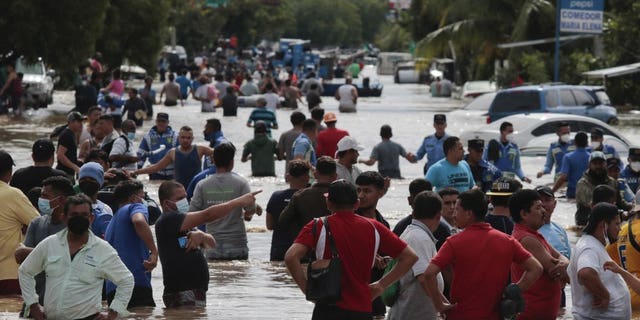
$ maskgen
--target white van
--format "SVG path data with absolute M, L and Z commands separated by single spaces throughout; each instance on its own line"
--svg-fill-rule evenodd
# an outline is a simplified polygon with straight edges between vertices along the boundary
M 414 59 L 410 53 L 400 52 L 381 52 L 378 56 L 378 62 L 377 73 L 380 75 L 393 75 L 395 71 L 395 67 L 397 63 L 405 61 L 410 61 Z

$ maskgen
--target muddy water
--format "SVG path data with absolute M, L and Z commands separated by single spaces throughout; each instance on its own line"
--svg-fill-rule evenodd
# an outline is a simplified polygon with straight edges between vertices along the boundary
M 309 319 L 313 305 L 306 301 L 287 273 L 283 264 L 269 262 L 271 232 L 266 230 L 264 217 L 256 217 L 247 224 L 250 253 L 248 261 L 214 262 L 209 264 L 211 278 L 207 298 L 207 308 L 198 310 L 167 310 L 162 307 L 162 273 L 160 266 L 152 272 L 152 282 L 157 308 L 134 308 L 132 318 L 181 319 Z M 380 139 L 378 134 L 381 125 L 388 124 L 392 126 L 394 135 L 393 139 L 403 145 L 407 150 L 415 153 L 423 137 L 433 131 L 432 124 L 433 114 L 450 111 L 461 106 L 461 102 L 444 98 L 431 98 L 427 87 L 415 85 L 394 85 L 391 77 L 382 77 L 385 87 L 382 98 L 360 98 L 357 114 L 338 114 L 338 127 L 347 129 L 366 149 L 360 154 L 367 159 L 372 148 Z M 22 118 L 0 117 L 0 147 L 10 152 L 20 168 L 30 164 L 30 147 L 34 139 L 47 136 L 54 127 L 64 122 L 64 114 L 73 106 L 73 92 L 61 92 L 56 94 L 55 103 L 45 110 L 31 111 Z M 201 114 L 199 103 L 188 99 L 184 107 L 154 106 L 154 112 L 169 112 L 172 127 L 176 129 L 184 125 L 190 125 L 196 133 L 195 143 L 205 144 L 201 132 L 207 118 L 216 117 L 221 118 L 224 134 L 239 148 L 252 137 L 253 131 L 244 125 L 251 109 L 240 109 L 237 118 L 223 118 L 220 113 Z M 401 159 L 401 168 L 404 179 L 393 181 L 387 194 L 379 203 L 379 209 L 392 225 L 408 213 L 407 195 L 409 182 L 414 178 L 422 176 L 423 162 L 413 165 Z M 284 162 L 276 163 L 277 178 L 250 178 L 250 163 L 241 163 L 239 151 L 236 156 L 235 171 L 249 179 L 252 188 L 265 190 L 258 197 L 258 203 L 265 207 L 272 192 L 288 187 L 283 180 Z M 566 227 L 573 224 L 574 204 L 561 199 L 552 220 Z M 0 319 L 16 318 L 21 299 L 1 298 L 0 303 Z M 543 164 L 543 157 L 522 158 L 525 173 L 533 177 Z M 282 132 L 290 128 L 289 116 L 291 112 L 279 110 L 277 115 L 281 130 L 274 130 L 275 139 Z M 323 97 L 323 108 L 337 113 L 337 103 L 333 98 Z M 633 141 L 640 141 L 637 128 L 620 128 Z M 143 176 L 148 192 L 156 198 L 158 183 L 150 182 Z M 534 179 L 535 185 L 552 183 L 548 175 L 540 179 Z M 145 122 L 144 127 L 136 133 L 140 136 L 152 126 L 153 122 Z M 449 118 L 449 128 L 455 128 L 457 120 Z M 576 235 L 570 231 L 571 242 L 575 243 Z M 301 110 L 308 114 L 306 107 L 302 105 Z M 366 166 L 360 164 L 360 169 L 367 170 Z M 485 119 L 478 119 L 480 125 Z

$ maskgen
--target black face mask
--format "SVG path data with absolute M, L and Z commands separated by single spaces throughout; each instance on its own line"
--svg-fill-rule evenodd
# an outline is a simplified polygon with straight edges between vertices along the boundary
M 89 218 L 88 218 L 84 216 L 75 216 L 67 220 L 67 227 L 69 231 L 77 235 L 81 235 L 86 233 L 89 228 L 89 224 L 90 224 Z
M 79 183 L 79 187 L 82 192 L 86 195 L 89 196 L 93 196 L 99 191 L 100 187 L 100 186 L 97 182 L 89 181 L 83 181 Z
M 598 180 L 600 181 L 604 181 L 607 177 L 607 171 L 604 169 L 596 169 L 594 170 L 590 170 L 593 177 Z

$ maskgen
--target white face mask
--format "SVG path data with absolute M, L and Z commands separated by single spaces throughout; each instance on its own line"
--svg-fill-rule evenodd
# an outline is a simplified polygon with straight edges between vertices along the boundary
M 507 141 L 512 142 L 514 141 L 514 134 L 512 133 L 508 134 L 506 136 Z
M 564 134 L 560 136 L 560 141 L 564 143 L 566 143 L 570 142 L 570 134 Z
M 176 208 L 180 213 L 185 214 L 189 211 L 189 204 L 187 198 L 184 198 L 180 200 L 176 202 L 175 201 L 176 207 Z
M 640 170 L 640 161 L 632 161 L 634 162 L 630 162 L 629 165 L 632 171 L 639 172 Z
M 596 149 L 600 147 L 601 143 L 598 141 L 592 141 L 590 145 L 592 149 Z

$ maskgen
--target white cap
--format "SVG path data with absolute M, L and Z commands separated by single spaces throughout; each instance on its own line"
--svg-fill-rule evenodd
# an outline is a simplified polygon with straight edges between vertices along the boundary
M 349 136 L 344 136 L 337 144 L 337 152 L 346 151 L 353 149 L 356 150 L 360 151 L 364 150 L 364 147 L 357 142 L 353 137 Z

